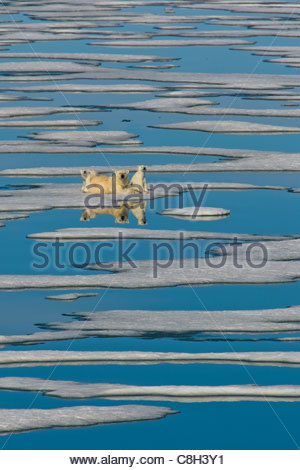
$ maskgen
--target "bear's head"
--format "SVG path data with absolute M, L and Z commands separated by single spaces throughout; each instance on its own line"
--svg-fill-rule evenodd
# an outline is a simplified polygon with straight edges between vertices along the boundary
M 119 170 L 115 172 L 116 180 L 117 184 L 120 184 L 123 188 L 127 186 L 128 184 L 128 178 L 129 170 Z
M 138 171 L 145 172 L 147 170 L 146 166 L 142 165 L 139 165 L 138 167 Z
M 80 170 L 81 175 L 85 181 L 86 180 L 89 179 L 93 177 L 97 176 L 97 172 L 94 170 Z

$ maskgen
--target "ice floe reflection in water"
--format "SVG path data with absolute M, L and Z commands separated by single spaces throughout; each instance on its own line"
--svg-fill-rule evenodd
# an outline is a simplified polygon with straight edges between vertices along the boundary
M 265 401 L 258 402 L 263 394 L 271 399 L 278 415 L 297 442 L 300 432 L 293 419 L 299 406 L 299 379 L 293 371 L 299 367 L 299 204 L 299 109 L 284 106 L 299 101 L 299 6 L 261 2 L 223 4 L 180 1 L 168 8 L 169 2 L 123 2 L 115 8 L 106 4 L 80 5 L 75 1 L 60 0 L 59 7 L 51 2 L 7 2 L 0 11 L 23 23 L 9 22 L 6 15 L 0 23 L 0 120 L 1 152 L 0 231 L 2 327 L 0 341 L 1 433 L 15 432 L 5 448 L 121 448 L 178 448 L 234 448 L 294 448 L 294 444 Z M 114 254 L 105 253 L 104 262 L 114 262 L 120 233 L 128 246 L 135 240 L 139 267 L 135 273 L 128 264 L 99 272 L 75 268 L 67 262 L 61 272 L 53 262 L 42 271 L 32 267 L 34 245 L 39 242 L 47 254 L 58 237 L 68 252 L 75 242 L 93 249 L 101 242 L 114 244 Z M 139 164 L 147 165 L 147 185 L 164 182 L 170 193 L 148 191 L 141 200 L 125 201 L 122 195 L 115 204 L 107 194 L 102 208 L 87 208 L 81 190 L 80 169 L 92 169 L 109 174 L 124 167 L 132 175 Z M 232 266 L 235 237 L 242 243 L 237 261 L 244 264 L 250 244 L 264 244 L 269 254 L 268 264 L 261 269 Z M 151 272 L 153 244 L 168 244 L 176 253 L 176 261 L 155 280 Z M 204 247 L 213 242 L 224 243 L 231 264 L 218 269 L 204 265 Z M 186 252 L 187 269 L 179 269 L 178 242 L 182 236 L 201 251 L 198 271 L 190 270 L 192 245 Z M 205 181 L 210 185 L 196 218 L 192 218 Z M 40 390 L 34 411 L 25 411 L 36 390 Z M 256 251 L 251 261 L 259 264 L 264 258 Z M 118 406 L 106 400 L 113 394 Z M 199 431 L 199 418 L 207 427 Z M 95 268 L 93 258 L 87 268 Z M 50 374 L 53 381 L 43 384 Z

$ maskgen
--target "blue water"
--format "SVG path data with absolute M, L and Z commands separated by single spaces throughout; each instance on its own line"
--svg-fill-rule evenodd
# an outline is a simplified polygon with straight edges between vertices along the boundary
M 0 447 L 8 449 L 296 449 L 300 444 L 300 435 L 297 416 L 300 411 L 300 402 L 230 402 L 188 403 L 157 401 L 64 400 L 45 396 L 39 393 L 0 391 L 0 408 L 52 408 L 81 405 L 104 406 L 123 404 L 146 404 L 170 407 L 180 412 L 161 420 L 68 429 L 55 429 L 0 436 Z M 81 321 L 75 313 L 118 309 L 177 310 L 224 310 L 276 308 L 299 304 L 299 282 L 275 285 L 225 285 L 169 288 L 146 290 L 95 290 L 99 297 L 79 299 L 75 302 L 57 302 L 44 299 L 48 295 L 60 294 L 66 291 L 44 290 L 1 292 L 1 335 L 31 334 L 53 322 Z M 144 385 L 221 385 L 257 383 L 261 385 L 300 384 L 298 369 L 285 367 L 198 364 L 184 365 L 161 364 L 157 365 L 101 365 L 0 368 L 0 376 L 24 376 L 88 382 L 102 382 Z M 166 199 L 156 199 L 153 208 L 147 207 L 147 229 L 158 229 L 267 234 L 300 234 L 299 195 L 285 190 L 250 189 L 239 191 L 208 191 L 203 205 L 230 208 L 230 217 L 212 221 L 194 221 L 161 216 L 156 213 L 166 207 Z M 156 129 L 149 126 L 167 123 L 198 120 L 199 116 L 131 110 L 114 109 L 81 113 L 79 118 L 102 120 L 102 125 L 87 130 L 124 130 L 138 134 L 145 146 L 178 145 L 299 152 L 299 135 L 230 135 Z M 175 72 L 227 73 L 243 73 L 249 81 L 253 73 L 298 75 L 298 69 L 270 63 L 248 51 L 235 50 L 240 46 L 220 47 L 113 48 L 88 45 L 94 40 L 44 41 L 9 46 L 7 50 L 13 52 L 92 52 L 154 55 L 177 58 Z M 42 349 L 81 350 L 129 350 L 193 352 L 270 351 L 300 351 L 300 334 L 293 334 L 294 342 L 275 341 L 284 334 L 220 335 L 153 334 L 140 337 L 93 337 L 75 340 L 56 341 L 30 346 L 8 346 L 0 350 L 38 350 Z M 37 261 L 33 253 L 34 241 L 25 237 L 29 234 L 71 227 L 119 227 L 110 215 L 101 215 L 87 223 L 80 221 L 81 209 L 57 209 L 31 214 L 28 219 L 3 222 L 7 227 L 0 229 L 0 252 L 1 274 L 77 274 L 83 272 L 71 266 L 68 257 L 71 242 L 65 242 L 62 252 L 64 270 L 54 266 L 51 242 L 46 243 L 45 251 L 50 259 L 47 267 L 39 270 L 32 266 Z M 99 145 L 99 154 L 1 154 L 0 169 L 67 166 L 160 164 L 175 163 L 185 164 L 220 161 L 219 157 L 152 154 L 144 155 L 109 154 Z M 258 185 L 273 185 L 289 188 L 300 186 L 298 173 L 234 172 L 194 173 L 148 173 L 147 182 L 234 182 Z M 49 97 L 52 102 L 26 101 L 1 103 L 3 107 L 26 106 L 102 106 L 154 99 L 159 93 L 57 93 L 33 93 L 32 97 Z M 201 90 L 219 94 L 208 98 L 223 107 L 254 108 L 282 108 L 282 101 L 246 100 L 243 94 L 236 95 L 235 90 L 206 89 L 204 84 Z M 12 185 L 66 184 L 77 183 L 80 192 L 81 177 L 26 178 L 0 177 L 0 194 Z M 300 38 L 282 38 L 269 36 L 248 38 L 259 46 L 300 46 Z M 300 118 L 268 118 L 245 116 L 228 116 L 231 120 L 300 126 Z M 39 127 L 27 129 L 0 129 L 0 140 L 27 139 L 30 133 L 48 130 Z M 134 259 L 145 259 L 152 256 L 153 241 L 135 240 Z M 177 9 L 175 15 L 235 15 L 225 10 Z M 18 86 L 51 84 L 55 82 L 7 82 L 4 75 L 0 80 L 0 92 Z M 117 31 L 158 31 L 154 25 L 125 25 L 113 28 Z M 196 30 L 227 30 L 232 28 L 203 22 L 192 23 Z M 104 252 L 103 262 L 116 260 L 117 242 L 112 240 L 113 248 Z M 71 113 L 32 118 L 36 120 L 77 119 Z M 144 5 L 132 11 L 164 14 L 164 8 Z M 77 79 L 69 83 L 113 84 L 119 81 Z M 174 84 L 129 79 L 128 83 L 144 83 L 174 88 Z M 102 67 L 127 69 L 133 64 L 104 62 Z M 209 241 L 195 241 L 202 256 Z M 14 16 L 26 23 L 37 21 L 24 14 Z M 178 207 L 178 197 L 169 197 L 169 207 Z M 131 216 L 126 228 L 137 228 L 137 220 Z M 191 195 L 183 194 L 183 205 L 192 205 Z M 177 257 L 179 243 L 171 241 L 171 245 Z M 86 244 L 93 254 L 97 242 L 91 242 Z M 220 117 L 204 116 L 200 120 L 218 120 Z M 10 94 L 31 94 L 25 91 Z M 58 80 L 56 84 L 68 83 Z M 6 59 L 15 61 L 28 59 Z

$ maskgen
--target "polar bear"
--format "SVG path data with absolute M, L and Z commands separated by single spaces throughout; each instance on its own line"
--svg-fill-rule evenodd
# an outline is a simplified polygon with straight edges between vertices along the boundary
M 142 165 L 138 165 L 137 171 L 132 177 L 130 182 L 130 186 L 134 186 L 136 190 L 136 192 L 140 192 L 147 193 L 149 192 L 147 188 L 146 180 L 145 176 L 146 166 Z
M 91 193 L 96 194 L 100 193 L 109 194 L 116 193 L 116 194 L 129 192 L 125 190 L 129 186 L 128 175 L 130 170 L 121 170 L 115 171 L 114 175 L 111 177 L 103 175 L 98 175 L 95 170 L 81 170 L 80 172 L 84 180 L 81 188 L 82 192 L 87 193 Z
M 129 223 L 129 208 L 127 204 L 126 204 L 121 203 L 119 208 L 114 208 L 92 209 L 85 209 L 82 213 L 80 220 L 83 221 L 91 221 L 89 220 L 96 217 L 100 214 L 108 214 L 112 215 L 115 219 L 115 223 Z
M 138 222 L 138 225 L 146 225 L 147 223 L 146 215 L 147 201 L 141 201 L 143 202 L 139 202 L 133 203 L 134 202 L 129 203 L 129 208 L 130 208 L 133 215 L 134 215 Z

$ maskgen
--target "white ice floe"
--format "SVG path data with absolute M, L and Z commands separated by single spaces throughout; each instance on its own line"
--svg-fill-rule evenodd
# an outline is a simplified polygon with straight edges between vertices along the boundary
M 235 169 L 245 171 L 264 171 L 266 167 L 267 171 L 299 170 L 300 153 L 291 153 L 275 151 L 240 149 L 212 148 L 185 146 L 127 146 L 121 147 L 113 146 L 109 147 L 105 147 L 105 154 L 136 154 L 163 155 L 167 154 L 193 156 L 201 156 L 224 157 L 229 159 L 211 163 L 193 163 L 189 165 L 172 163 L 159 165 L 146 165 L 150 172 L 179 172 L 208 171 L 235 171 Z M 76 142 L 76 146 L 63 144 L 49 143 L 40 141 L 32 142 L 17 140 L 3 141 L 0 147 L 0 153 L 58 153 L 67 154 L 74 153 L 99 154 L 99 148 L 95 148 L 92 143 L 85 142 L 83 146 L 81 142 Z M 80 167 L 43 167 L 39 168 L 26 168 L 6 169 L 0 171 L 0 175 L 13 176 L 18 175 L 22 176 L 31 175 L 29 176 L 80 175 Z M 107 173 L 113 170 L 125 168 L 131 171 L 135 170 L 136 166 L 132 165 L 113 165 L 112 167 L 102 166 L 98 166 L 86 167 L 100 172 Z
M 49 92 L 87 93 L 152 93 L 166 90 L 166 87 L 153 85 L 141 84 L 135 83 L 137 84 L 107 84 L 109 85 L 101 84 L 80 84 L 69 83 L 56 85 L 51 84 L 47 85 L 41 85 L 21 87 L 17 86 L 9 86 L 7 89 L 11 91 L 20 91 L 29 93 L 38 92 L 36 93 Z
M 299 337 L 292 338 L 286 337 L 287 333 L 300 333 L 300 306 L 286 308 L 251 310 L 202 311 L 198 310 L 188 311 L 173 310 L 169 311 L 125 310 L 117 310 L 73 313 L 77 320 L 42 324 L 43 330 L 24 335 L 0 335 L 0 345 L 16 344 L 25 345 L 36 344 L 45 342 L 87 338 L 92 337 L 170 337 L 174 338 L 191 337 L 198 335 L 198 339 L 209 341 L 215 338 L 225 342 L 228 335 L 237 340 L 243 335 L 248 334 L 247 342 L 251 339 L 252 335 L 263 334 L 281 334 L 286 336 L 270 338 L 284 341 L 289 339 L 299 341 Z M 9 358 L 6 354 L 4 361 Z M 297 354 L 293 357 L 297 358 Z
M 24 121 L 6 121 L 0 120 L 0 128 L 60 128 L 74 128 L 92 126 L 97 126 L 103 123 L 101 121 L 87 120 L 83 120 L 77 119 L 79 120 L 42 120 L 36 121 L 32 120 Z
M 10 141 L 1 141 L 0 154 L 29 154 L 33 153 L 58 154 L 83 154 L 87 153 L 92 154 L 99 154 L 99 148 L 92 148 L 94 144 L 86 142 L 82 145 L 79 141 L 76 145 L 66 144 L 58 144 L 39 141 L 41 142 L 33 142 L 18 140 L 12 140 Z M 17 168 L 15 171 L 18 172 Z
M 159 182 L 161 183 L 149 184 L 149 193 L 141 195 L 137 194 L 119 194 L 115 195 L 107 194 L 100 198 L 100 195 L 91 195 L 81 192 L 81 184 L 63 184 L 47 183 L 32 185 L 28 188 L 17 190 L 9 189 L 1 191 L 0 198 L 1 199 L 0 212 L 25 212 L 50 209 L 53 208 L 77 208 L 86 209 L 88 204 L 90 209 L 116 206 L 117 201 L 125 201 L 129 202 L 145 200 L 171 196 L 174 197 L 184 192 L 201 191 L 205 188 L 208 190 L 255 190 L 259 189 L 276 190 L 288 190 L 289 188 L 278 186 L 258 186 L 250 184 L 209 182 L 210 183 L 200 182 L 168 183 Z
M 202 231 L 170 230 L 149 229 L 131 228 L 133 229 L 122 228 L 122 237 L 125 239 L 148 239 L 152 240 L 157 239 L 179 240 L 180 236 L 185 240 L 192 239 L 214 239 L 231 240 L 235 239 L 242 240 L 261 240 L 282 240 L 286 236 L 278 235 L 266 235 L 235 233 L 212 232 Z M 64 240 L 90 240 L 119 239 L 120 229 L 112 227 L 90 227 L 88 228 L 69 228 L 59 229 L 52 232 L 44 232 L 31 234 L 27 234 L 27 238 L 38 240 L 53 240 L 57 238 Z
M 129 405 L 123 405 L 121 406 L 105 406 L 101 407 L 93 406 L 74 406 L 61 408 L 47 409 L 37 409 L 33 408 L 27 409 L 0 409 L 0 434 L 5 434 L 29 431 L 65 427 L 77 427 L 108 424 L 115 423 L 130 422 L 163 418 L 167 415 L 177 413 L 170 408 L 151 406 Z
M 227 108 L 216 107 L 214 108 L 200 107 L 194 106 L 196 107 L 184 109 L 179 107 L 177 111 L 174 106 L 171 112 L 177 112 L 187 114 L 197 115 L 228 116 L 232 115 L 235 116 L 245 116 L 268 117 L 282 117 L 295 118 L 300 117 L 300 110 L 296 109 L 291 110 L 279 109 L 253 109 L 231 108 L 233 107 Z
M 285 4 L 278 4 L 275 2 L 269 4 L 265 2 L 260 2 L 256 0 L 255 2 L 247 3 L 242 2 L 238 2 L 234 3 L 232 1 L 222 2 L 222 10 L 233 12 L 249 13 L 266 14 L 273 15 L 271 14 L 292 15 L 296 14 L 299 10 L 300 6 L 292 2 Z M 201 9 L 220 10 L 220 3 L 214 2 L 204 2 L 202 3 L 192 4 L 186 5 L 186 8 L 194 9 Z M 178 8 L 185 8 L 179 5 Z
M 284 88 L 299 87 L 300 83 L 300 79 L 299 75 L 295 75 L 251 74 L 251 78 L 246 74 L 199 73 L 179 72 L 171 72 L 139 70 L 101 67 L 97 71 L 84 73 L 79 74 L 81 78 L 99 80 L 138 80 L 155 82 L 168 83 L 177 83 L 176 88 L 181 84 L 187 85 L 191 84 L 204 89 L 227 89 L 234 90 L 236 94 L 240 92 L 244 93 L 248 90 L 252 90 L 260 93 L 264 90 L 279 90 Z M 72 77 L 78 77 L 78 74 L 68 74 Z M 65 79 L 69 76 L 66 73 Z
M 214 101 L 203 99 L 187 97 L 171 97 L 167 98 L 159 98 L 148 100 L 130 103 L 126 103 L 114 104 L 105 105 L 105 108 L 117 109 L 121 108 L 127 109 L 148 110 L 162 112 L 173 112 L 173 110 L 178 110 L 178 111 L 192 108 L 196 106 L 203 106 L 216 104 Z
M 196 29 L 196 26 L 186 25 L 167 25 L 163 26 L 159 26 L 155 27 L 155 29 L 162 30 L 168 30 L 166 31 L 173 30 L 191 30 Z
M 22 82 L 26 83 L 35 82 L 53 82 L 53 76 L 54 75 L 40 72 L 40 74 L 14 74 L 0 75 L 0 82 L 5 83 L 5 85 L 10 82 Z M 88 72 L 83 73 L 84 72 L 78 73 L 80 72 L 73 73 L 63 73 L 55 74 L 55 82 L 66 80 L 71 80 L 80 78 Z
M 253 42 L 239 39 L 173 39 L 150 40 L 144 39 L 139 40 L 131 39 L 133 40 L 111 40 L 103 42 L 99 41 L 90 43 L 91 45 L 100 46 L 119 47 L 126 48 L 139 47 L 143 48 L 146 47 L 150 48 L 167 47 L 193 46 L 229 46 L 236 45 L 253 44 Z
M 63 53 L 51 52 L 29 52 L 17 53 L 8 52 L 4 53 L 0 53 L 0 58 L 4 59 L 9 58 L 22 58 L 39 59 L 62 60 L 81 61 L 88 62 L 86 61 L 107 62 L 122 62 L 129 63 L 150 61 L 153 62 L 158 62 L 176 60 L 176 58 L 160 56 L 146 55 L 121 54 L 89 53 L 67 52 Z M 46 28 L 48 24 L 43 22 L 41 27 Z M 55 23 L 54 25 L 56 29 L 59 25 Z M 72 26 L 76 27 L 76 24 Z
M 203 310 L 185 311 L 176 310 L 166 311 L 128 310 L 118 310 L 99 312 L 76 313 L 77 321 L 49 323 L 45 325 L 48 329 L 57 330 L 57 333 L 74 331 L 102 336 L 144 336 L 148 334 L 180 334 L 215 333 L 221 336 L 228 333 L 240 334 L 249 333 L 279 333 L 300 331 L 299 321 L 300 317 L 300 309 L 298 305 L 294 307 L 273 309 L 210 311 Z M 84 321 L 78 321 L 79 317 Z
M 29 215 L 28 214 L 24 214 L 20 213 L 16 214 L 0 212 L 0 220 L 4 220 L 7 221 L 11 220 L 24 219 L 29 217 Z
M 222 93 L 213 92 L 198 90 L 192 90 L 194 89 L 188 90 L 186 90 L 182 89 L 184 90 L 168 91 L 160 92 L 160 93 L 155 96 L 157 96 L 165 98 L 185 98 L 190 97 L 209 96 L 220 96 L 221 94 Z
M 243 158 L 262 157 L 261 161 L 270 157 L 282 158 L 286 160 L 300 158 L 300 153 L 289 153 L 274 151 L 239 149 L 213 148 L 185 146 L 133 146 L 119 147 L 113 146 L 111 147 L 105 147 L 105 153 L 112 154 L 140 154 L 161 155 L 168 154 L 193 156 L 197 155 L 200 156 L 202 155 L 216 157 Z M 99 149 L 95 148 L 88 148 L 93 144 L 86 144 L 78 146 L 79 142 L 74 146 L 62 144 L 35 142 L 30 142 L 18 140 L 12 140 L 8 141 L 3 141 L 0 150 L 2 154 L 2 147 L 6 148 L 3 153 L 90 153 L 99 153 Z M 1 170 L 1 174 L 10 174 L 4 172 L 14 172 L 22 174 L 26 173 L 27 169 L 16 169 L 10 170 Z M 100 167 L 96 166 L 92 169 L 99 169 L 107 172 L 107 167 Z M 62 168 L 62 174 L 70 169 Z M 169 164 L 171 169 L 175 164 Z M 48 168 L 42 171 L 52 171 Z M 184 168 L 189 168 L 185 163 Z M 81 170 L 76 170 L 79 175 Z M 112 167 L 116 169 L 117 165 Z
M 168 64 L 162 64 L 158 65 L 134 65 L 130 66 L 131 68 L 138 69 L 167 69 L 178 68 L 179 66 L 180 65 Z
M 95 70 L 95 66 L 91 64 L 82 64 L 71 62 L 38 61 L 33 61 L 25 62 L 21 61 L 19 62 L 0 62 L 0 74 L 13 73 L 28 73 L 32 74 L 37 73 L 44 73 L 48 74 L 53 73 L 67 73 L 82 72 L 91 70 Z M 1 35 L 0 37 L 0 43 L 1 41 Z
M 273 125 L 269 125 L 243 121 L 223 121 L 225 120 L 213 121 L 209 121 L 180 122 L 176 123 L 153 125 L 149 127 L 164 129 L 191 130 L 205 132 L 212 132 L 232 134 L 236 133 L 245 134 L 272 134 L 295 133 L 300 133 L 300 127 Z
M 21 95 L 13 95 L 2 93 L 0 93 L 0 102 L 11 101 L 22 101 L 26 100 L 31 101 L 51 101 L 51 98 L 43 97 L 36 97 Z
M 13 38 L 12 36 L 12 32 L 8 31 L 1 34 L 0 39 L 0 46 L 9 46 L 15 44 L 27 44 L 31 42 L 42 41 L 56 41 L 89 40 L 95 40 L 102 39 L 102 34 L 99 32 L 95 32 L 91 30 L 85 30 L 75 29 L 72 31 L 69 28 L 65 31 L 42 31 L 26 30 L 22 31 L 18 30 L 13 32 Z M 136 33 L 128 37 L 131 38 L 135 38 L 139 39 L 151 37 L 150 34 Z M 123 39 L 123 34 L 119 35 L 117 33 L 109 35 L 112 39 L 122 37 Z M 238 44 L 245 44 L 245 42 L 238 42 Z M 64 69 L 65 73 L 69 73 L 67 69 Z M 16 70 L 22 71 L 22 68 Z M 26 73 L 35 73 L 29 71 Z M 54 68 L 51 72 L 55 72 Z M 254 44 L 250 43 L 247 44 Z
M 135 400 L 191 402 L 232 401 L 300 401 L 300 385 L 233 385 L 202 386 L 174 385 L 142 386 L 102 383 L 86 383 L 78 382 L 49 380 L 26 377 L 5 377 L 0 379 L 0 389 L 8 390 L 37 391 L 42 392 L 47 396 L 69 399 L 80 399 L 101 398 L 113 400 Z M 168 414 L 172 410 L 162 408 L 157 412 Z M 108 422 L 114 422 L 112 414 Z M 2 421 L 0 422 L 0 434 L 1 430 Z
M 182 173 L 205 172 L 214 172 L 253 171 L 257 172 L 264 171 L 276 172 L 281 171 L 300 171 L 300 154 L 288 154 L 282 155 L 270 152 L 264 153 L 262 150 L 257 157 L 250 157 L 242 156 L 239 158 L 234 155 L 231 160 L 226 159 L 215 162 L 207 163 L 147 165 L 147 173 Z M 22 168 L 1 170 L 0 175 L 7 176 L 37 177 L 58 176 L 79 176 L 82 167 L 40 167 L 38 168 Z M 74 153 L 92 153 L 93 148 L 79 148 L 50 145 L 51 146 L 40 147 L 40 153 L 50 153 L 53 146 L 53 153 L 70 153 L 70 148 L 74 149 Z M 94 170 L 100 173 L 110 173 L 112 168 L 101 166 L 86 167 L 86 169 Z M 126 169 L 132 172 L 136 169 L 135 165 L 128 166 L 124 165 L 117 166 L 113 165 L 113 170 Z M 128 153 L 128 149 L 124 148 L 125 152 L 112 152 L 111 147 L 108 151 L 105 147 L 105 153 Z M 33 146 L 32 151 L 36 152 L 38 147 Z M 9 147 L 10 153 L 14 153 L 12 147 Z M 228 148 L 223 152 L 228 154 Z M 148 153 L 142 151 L 133 153 Z M 21 153 L 20 149 L 15 153 Z M 24 146 L 20 148 L 24 151 Z
M 141 142 L 133 139 L 138 136 L 136 134 L 132 134 L 125 131 L 71 131 L 73 132 L 65 131 L 54 132 L 41 132 L 29 134 L 32 139 L 37 140 L 56 142 L 66 143 L 81 142 L 87 142 L 105 144 L 140 144 Z
M 264 94 L 257 96 L 248 96 L 247 99 L 255 100 L 259 100 L 280 101 L 294 101 L 296 102 L 300 100 L 300 94 L 292 93 L 288 94 L 283 91 L 282 93 L 267 95 L 269 94 Z
M 204 207 L 188 207 L 178 208 L 166 209 L 157 213 L 161 215 L 174 217 L 181 218 L 191 218 L 193 219 L 211 217 L 216 217 L 226 216 L 230 215 L 230 210 L 226 209 L 210 207 Z
M 263 366 L 300 367 L 300 352 L 296 351 L 260 351 L 213 353 L 191 353 L 140 351 L 94 351 L 60 350 L 39 350 L 38 355 L 36 350 L 14 351 L 0 351 L 0 367 L 29 367 L 59 365 L 110 364 L 146 365 L 170 363 L 175 364 L 209 363 L 214 364 L 227 364 Z
M 273 36 L 277 35 L 279 37 L 300 37 L 299 27 L 277 29 L 275 25 L 273 28 L 264 28 L 260 29 L 256 28 L 255 29 L 239 30 L 227 29 L 229 30 L 221 30 L 193 31 L 179 31 L 157 32 L 151 37 L 168 36 L 172 36 L 190 38 L 223 38 L 221 39 L 230 38 L 249 38 L 262 37 Z
M 49 296 L 44 297 L 49 300 L 64 301 L 72 301 L 76 300 L 80 298 L 89 297 L 95 297 L 99 294 L 95 293 L 70 293 L 66 294 L 57 295 Z
M 272 260 L 300 260 L 300 239 L 289 239 L 282 241 L 268 241 L 264 244 L 266 250 L 264 254 L 261 250 L 253 250 L 252 254 L 253 258 L 259 259 L 263 257 Z M 246 254 L 249 250 L 249 245 L 246 243 L 239 246 L 237 253 L 238 257 L 245 258 Z M 228 254 L 232 254 L 232 246 L 228 250 Z
M 122 263 L 116 262 L 88 265 L 87 269 L 106 272 L 111 270 L 111 274 L 61 275 L 32 275 L 4 274 L 0 275 L 0 290 L 51 289 L 77 289 L 98 288 L 133 289 L 167 287 L 225 284 L 231 285 L 238 284 L 270 284 L 294 282 L 300 279 L 300 262 L 264 260 L 253 258 L 252 263 L 244 261 L 242 268 L 236 266 L 230 256 L 220 258 L 215 257 L 175 259 L 165 258 L 157 261 L 153 259 L 141 260 L 134 260 Z
M 89 112 L 97 111 L 97 109 L 93 107 L 83 106 L 77 107 L 69 106 L 63 107 L 4 107 L 0 108 L 0 119 L 19 117 L 27 117 L 43 115 L 62 114 Z
M 298 87 L 300 83 L 299 76 L 293 75 L 252 74 L 250 80 L 249 75 L 243 74 L 222 74 L 171 72 L 167 72 L 152 70 L 142 70 L 134 69 L 98 67 L 91 71 L 73 73 L 57 74 L 55 79 L 60 81 L 65 80 L 69 81 L 73 79 L 96 80 L 126 80 L 160 82 L 160 87 L 164 83 L 175 83 L 177 89 L 180 84 L 184 84 L 185 87 L 192 84 L 198 88 L 209 89 L 225 89 L 234 90 L 235 93 L 245 93 L 250 90 L 260 93 L 264 90 L 280 90 L 284 88 Z M 26 81 L 27 82 L 33 81 L 38 82 L 46 81 L 51 82 L 51 74 L 49 75 L 40 73 L 39 75 L 23 75 L 5 76 L 5 83 L 10 82 Z
M 207 104 L 216 104 L 215 102 L 207 100 L 203 100 L 190 97 L 178 97 L 170 96 L 166 98 L 155 99 L 131 103 L 105 105 L 109 109 L 120 108 L 142 110 L 148 110 L 157 112 L 176 113 L 195 115 L 214 116 L 245 116 L 268 117 L 286 117 L 293 118 L 300 117 L 300 110 L 296 109 L 292 110 L 280 109 L 246 109 L 229 107 L 223 108 L 218 106 L 208 107 Z M 275 100 L 277 95 L 268 98 Z M 288 95 L 291 101 L 293 95 Z M 183 92 L 188 94 L 191 92 L 187 91 Z M 251 96 L 252 100 L 257 97 Z M 193 93 L 197 96 L 197 92 Z

